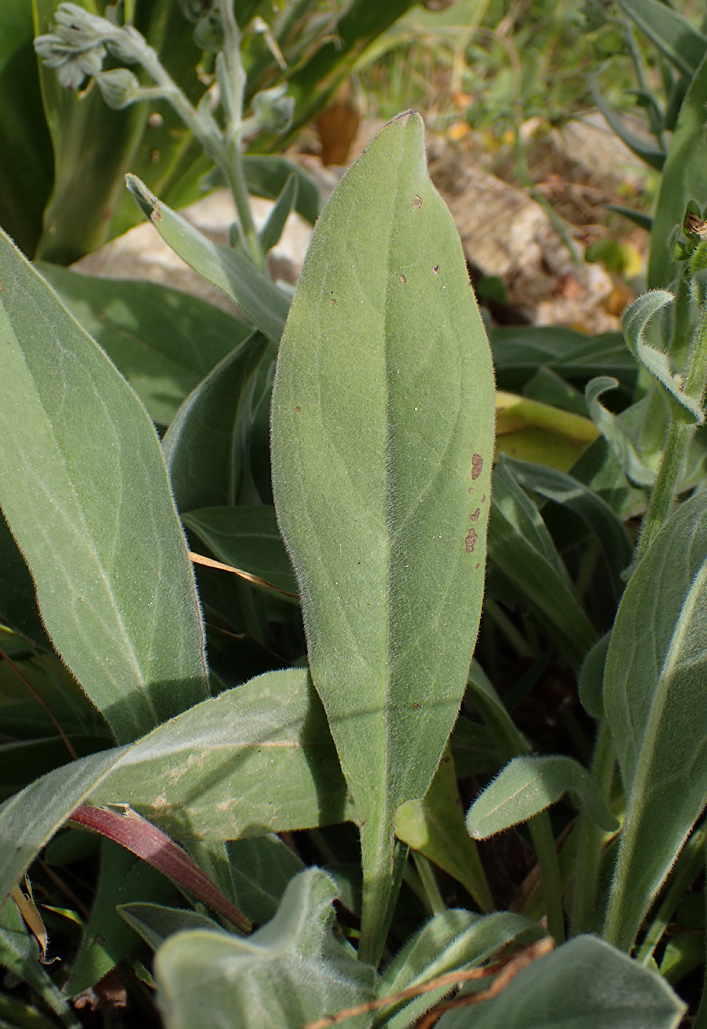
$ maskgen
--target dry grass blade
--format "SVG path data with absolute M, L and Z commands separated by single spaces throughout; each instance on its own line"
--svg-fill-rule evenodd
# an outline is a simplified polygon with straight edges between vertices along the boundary
M 192 563 L 219 570 L 229 572 L 235 574 L 248 581 L 278 593 L 295 599 L 299 599 L 299 594 L 284 590 L 264 579 L 242 570 L 216 560 L 208 558 L 204 556 L 189 552 L 189 556 Z

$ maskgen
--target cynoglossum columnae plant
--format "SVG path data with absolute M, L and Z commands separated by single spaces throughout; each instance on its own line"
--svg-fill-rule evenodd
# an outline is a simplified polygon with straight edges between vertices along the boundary
M 78 945 L 54 922 L 49 945 L 64 961 L 44 968 L 14 903 L 0 914 L 0 961 L 28 985 L 43 1018 L 81 1024 L 70 1000 L 117 966 L 156 984 L 158 1009 L 168 1027 L 235 1026 L 413 1026 L 433 1006 L 443 1029 L 462 1025 L 676 1027 L 686 1008 L 669 986 L 694 955 L 686 932 L 660 944 L 667 922 L 688 926 L 680 905 L 703 862 L 703 830 L 688 835 L 704 798 L 701 697 L 704 522 L 702 492 L 671 512 L 673 496 L 701 482 L 699 428 L 686 430 L 687 458 L 670 477 L 666 431 L 645 433 L 645 403 L 615 414 L 598 404 L 607 382 L 590 383 L 586 401 L 603 434 L 570 472 L 499 457 L 491 483 L 493 396 L 490 356 L 454 227 L 426 174 L 421 121 L 409 112 L 386 126 L 343 180 L 319 221 L 292 305 L 243 246 L 213 246 L 132 176 L 128 187 L 160 234 L 242 308 L 239 320 L 139 284 L 89 288 L 67 272 L 46 273 L 100 333 L 108 319 L 151 340 L 156 355 L 167 332 L 145 310 L 197 327 L 164 350 L 148 387 L 121 350 L 124 368 L 170 425 L 161 445 L 141 404 L 116 368 L 5 236 L 1 248 L 0 500 L 10 530 L 1 534 L 5 652 L 47 705 L 64 735 L 27 704 L 2 663 L 3 733 L 0 768 L 0 882 L 7 897 L 42 847 L 62 876 L 86 841 L 70 820 L 102 829 L 100 865 L 82 864 L 91 902 Z M 664 360 L 644 330 L 649 315 L 665 298 L 649 294 L 625 319 L 628 347 L 567 332 L 517 339 L 494 333 L 501 386 L 515 386 L 533 345 L 548 358 L 538 380 L 548 395 L 578 398 L 560 377 L 580 383 L 609 362 L 630 396 L 637 360 L 654 378 L 654 428 L 700 421 L 700 277 L 693 233 L 674 325 L 696 324 L 695 341 Z M 549 666 L 575 689 L 598 730 L 593 756 L 576 717 L 573 753 L 541 753 L 510 717 Z M 486 872 L 464 823 L 459 778 L 472 835 L 485 836 L 527 820 L 536 865 L 509 911 L 496 910 L 497 880 Z M 201 573 L 197 600 L 182 525 L 192 551 L 207 551 L 242 574 Z M 635 555 L 623 518 L 647 512 L 642 551 Z M 39 864 L 33 865 L 34 892 L 67 909 Z M 1 999 L 17 1022 L 27 993 L 6 984 Z M 146 855 L 201 903 L 190 903 L 135 854 Z M 546 809 L 567 793 L 579 804 L 579 819 Z M 477 660 L 469 667 L 485 587 L 487 608 Z M 196 341 L 202 362 L 182 360 L 177 381 L 174 359 Z M 517 653 L 525 670 L 509 691 L 504 681 Z M 190 854 L 167 846 L 149 823 L 170 834 Z M 486 520 L 490 558 L 484 587 Z

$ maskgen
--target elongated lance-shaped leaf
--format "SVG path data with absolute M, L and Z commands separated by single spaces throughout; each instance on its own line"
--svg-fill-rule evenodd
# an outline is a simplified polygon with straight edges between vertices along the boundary
M 483 590 L 493 424 L 493 381 L 489 349 L 452 219 L 426 174 L 421 118 L 407 113 L 386 126 L 345 177 L 317 224 L 281 346 L 272 409 L 273 482 L 279 521 L 299 581 L 313 681 L 323 701 L 345 775 L 361 818 L 365 883 L 364 928 L 386 905 L 372 900 L 376 881 L 385 894 L 390 873 L 393 813 L 398 804 L 425 794 L 456 716 L 477 631 Z
M 474 802 L 467 815 L 467 827 L 474 838 L 483 839 L 533 817 L 560 799 L 568 791 L 578 805 L 586 808 L 591 818 L 601 827 L 608 831 L 618 829 L 618 823 L 605 804 L 587 771 L 575 760 L 566 756 L 518 756 L 512 760 Z
M 252 319 L 253 323 L 273 342 L 278 343 L 289 307 L 287 298 L 243 252 L 212 242 L 189 222 L 162 202 L 134 175 L 127 175 L 126 180 L 128 188 L 143 211 L 169 246 L 200 275 L 221 290 Z
M 33 575 L 41 616 L 58 652 L 111 727 L 119 743 L 134 739 L 208 695 L 202 623 L 186 545 L 173 502 L 158 439 L 142 404 L 107 357 L 62 305 L 55 294 L 3 234 L 0 238 L 0 342 L 2 346 L 2 373 L 0 377 L 0 501 L 8 524 Z
M 89 801 L 95 806 L 127 804 L 186 846 L 194 840 L 220 841 L 340 822 L 354 817 L 321 704 L 304 668 L 266 673 L 199 705 L 168 721 L 132 745 L 93 754 L 56 769 L 38 779 L 0 806 L 0 906 L 41 848 L 82 803 Z
M 605 936 L 619 946 L 630 948 L 647 909 L 672 866 L 693 823 L 702 811 L 707 793 L 707 707 L 705 703 L 705 677 L 707 673 L 707 494 L 701 492 L 678 509 L 654 541 L 629 583 L 618 610 L 607 656 L 604 677 L 604 709 L 614 742 L 627 797 L 626 816 L 608 909 Z

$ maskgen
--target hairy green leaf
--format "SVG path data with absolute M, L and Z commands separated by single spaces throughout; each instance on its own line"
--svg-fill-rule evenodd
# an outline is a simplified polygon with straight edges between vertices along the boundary
M 273 483 L 279 522 L 299 581 L 313 681 L 322 698 L 346 777 L 364 826 L 364 874 L 385 889 L 390 876 L 393 812 L 400 803 L 425 794 L 456 716 L 477 631 L 482 596 L 493 421 L 493 382 L 488 346 L 452 218 L 426 175 L 422 119 L 409 113 L 388 124 L 349 171 L 318 221 L 281 345 L 273 398 L 272 423 Z
M 271 341 L 277 342 L 282 332 L 289 305 L 288 299 L 245 254 L 235 249 L 213 243 L 190 223 L 163 203 L 135 175 L 127 175 L 126 180 L 129 189 L 143 212 L 170 247 L 204 278 L 223 291 L 253 322 Z
M 353 950 L 330 932 L 334 915 L 332 903 L 337 894 L 333 881 L 320 869 L 311 869 L 298 875 L 288 886 L 279 909 L 272 920 L 247 939 L 201 929 L 186 930 L 170 937 L 158 950 L 154 959 L 159 1001 L 167 1029 L 202 1029 L 205 1009 L 213 1023 L 227 1029 L 262 1029 L 266 1026 L 298 1026 L 372 998 L 374 986 L 375 969 L 356 960 Z M 366 1029 L 370 1024 L 370 1014 L 366 1013 L 346 1019 L 353 1029 Z
M 627 957 L 598 938 L 581 935 L 520 970 L 498 995 L 473 1008 L 473 1021 L 465 1008 L 445 1014 L 438 1023 L 439 1029 L 467 1029 L 471 1023 L 475 1029 L 546 1029 L 550 1026 L 566 1029 L 661 1029 L 677 1029 L 686 1007 L 661 976 Z
M 573 759 L 565 756 L 538 757 L 534 756 L 518 756 L 511 761 L 473 803 L 467 815 L 467 826 L 473 838 L 484 839 L 511 826 L 530 819 L 560 799 L 568 791 L 577 804 L 584 807 L 595 822 L 607 831 L 618 829 L 618 823 L 603 801 L 586 770 Z
M 354 817 L 320 702 L 304 669 L 269 672 L 201 704 L 164 724 L 133 745 L 86 757 L 54 771 L 31 784 L 0 807 L 0 903 L 42 847 L 80 804 L 90 800 L 92 805 L 127 804 L 181 842 L 212 839 L 218 841 L 343 821 Z
M 103 352 L 64 308 L 54 293 L 4 236 L 0 237 L 0 342 L 3 354 L 3 373 L 0 379 L 0 499 L 6 519 L 33 576 L 43 621 L 60 655 L 111 726 L 119 743 L 131 740 L 208 695 L 202 624 L 187 549 L 172 498 L 157 436 L 143 406 Z
M 625 592 L 616 617 L 604 673 L 604 707 L 618 757 L 627 797 L 626 816 L 606 922 L 607 938 L 628 949 L 655 894 L 668 873 L 690 829 L 703 808 L 707 787 L 707 710 L 704 703 L 704 684 L 707 671 L 707 494 L 703 491 L 681 506 L 669 520 L 637 568 Z
M 256 499 L 250 468 L 250 449 L 255 408 L 262 392 L 258 378 L 267 377 L 269 343 L 261 333 L 255 333 L 222 359 L 182 403 L 163 439 L 163 450 L 177 506 L 182 514 L 197 508 L 252 502 Z
M 36 262 L 36 267 L 54 288 L 73 315 L 103 348 L 136 392 L 157 424 L 169 426 L 179 405 L 216 364 L 252 333 L 250 326 L 203 300 L 156 283 L 91 276 L 43 262 Z

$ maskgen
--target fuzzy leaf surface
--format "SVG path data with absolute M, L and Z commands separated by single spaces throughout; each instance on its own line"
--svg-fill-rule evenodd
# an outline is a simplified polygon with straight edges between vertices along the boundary
M 471 1025 L 476 1029 L 547 1029 L 551 1026 L 561 1029 L 677 1029 L 686 1007 L 661 976 L 627 957 L 596 937 L 579 936 L 519 971 L 498 996 L 485 1001 L 472 1009 L 464 1008 L 443 1015 L 438 1024 L 439 1029 L 467 1029 Z
M 218 841 L 349 820 L 354 817 L 321 705 L 304 669 L 268 673 L 202 703 L 163 725 L 133 745 L 88 756 L 45 775 L 0 806 L 0 903 L 26 870 L 38 851 L 84 801 L 95 805 L 126 804 L 185 845 L 192 839 Z
M 41 616 L 58 652 L 112 728 L 118 742 L 129 742 L 208 695 L 202 623 L 186 543 L 175 509 L 158 440 L 145 409 L 109 359 L 66 310 L 49 287 L 3 234 L 0 238 L 0 339 L 4 368 L 0 382 L 0 499 L 7 522 L 33 576 Z
M 707 495 L 702 491 L 678 508 L 655 540 L 627 586 L 617 614 L 606 660 L 603 699 L 627 795 L 626 817 L 606 923 L 612 942 L 629 947 L 653 898 L 672 865 L 690 829 L 701 812 L 707 792 L 707 711 L 704 701 L 704 685 L 707 672 Z
M 345 176 L 317 223 L 281 346 L 273 393 L 272 424 L 273 485 L 279 522 L 299 583 L 313 680 L 325 707 L 342 766 L 364 826 L 364 866 L 378 865 L 389 878 L 393 811 L 400 803 L 425 794 L 457 714 L 478 627 L 483 590 L 493 428 L 493 381 L 489 348 L 452 218 L 427 174 L 420 116 L 406 113 L 386 126 Z
M 155 957 L 158 997 L 167 1029 L 202 1029 L 205 1009 L 213 1023 L 227 1029 L 261 1029 L 265 1026 L 297 1026 L 373 998 L 375 970 L 357 960 L 351 947 L 336 940 L 331 931 L 334 913 L 332 903 L 337 894 L 333 881 L 318 868 L 302 872 L 290 883 L 275 917 L 249 938 L 230 937 L 220 932 L 197 929 L 172 935 L 158 950 Z M 371 1023 L 370 1012 L 346 1020 L 353 1029 L 366 1029 Z

